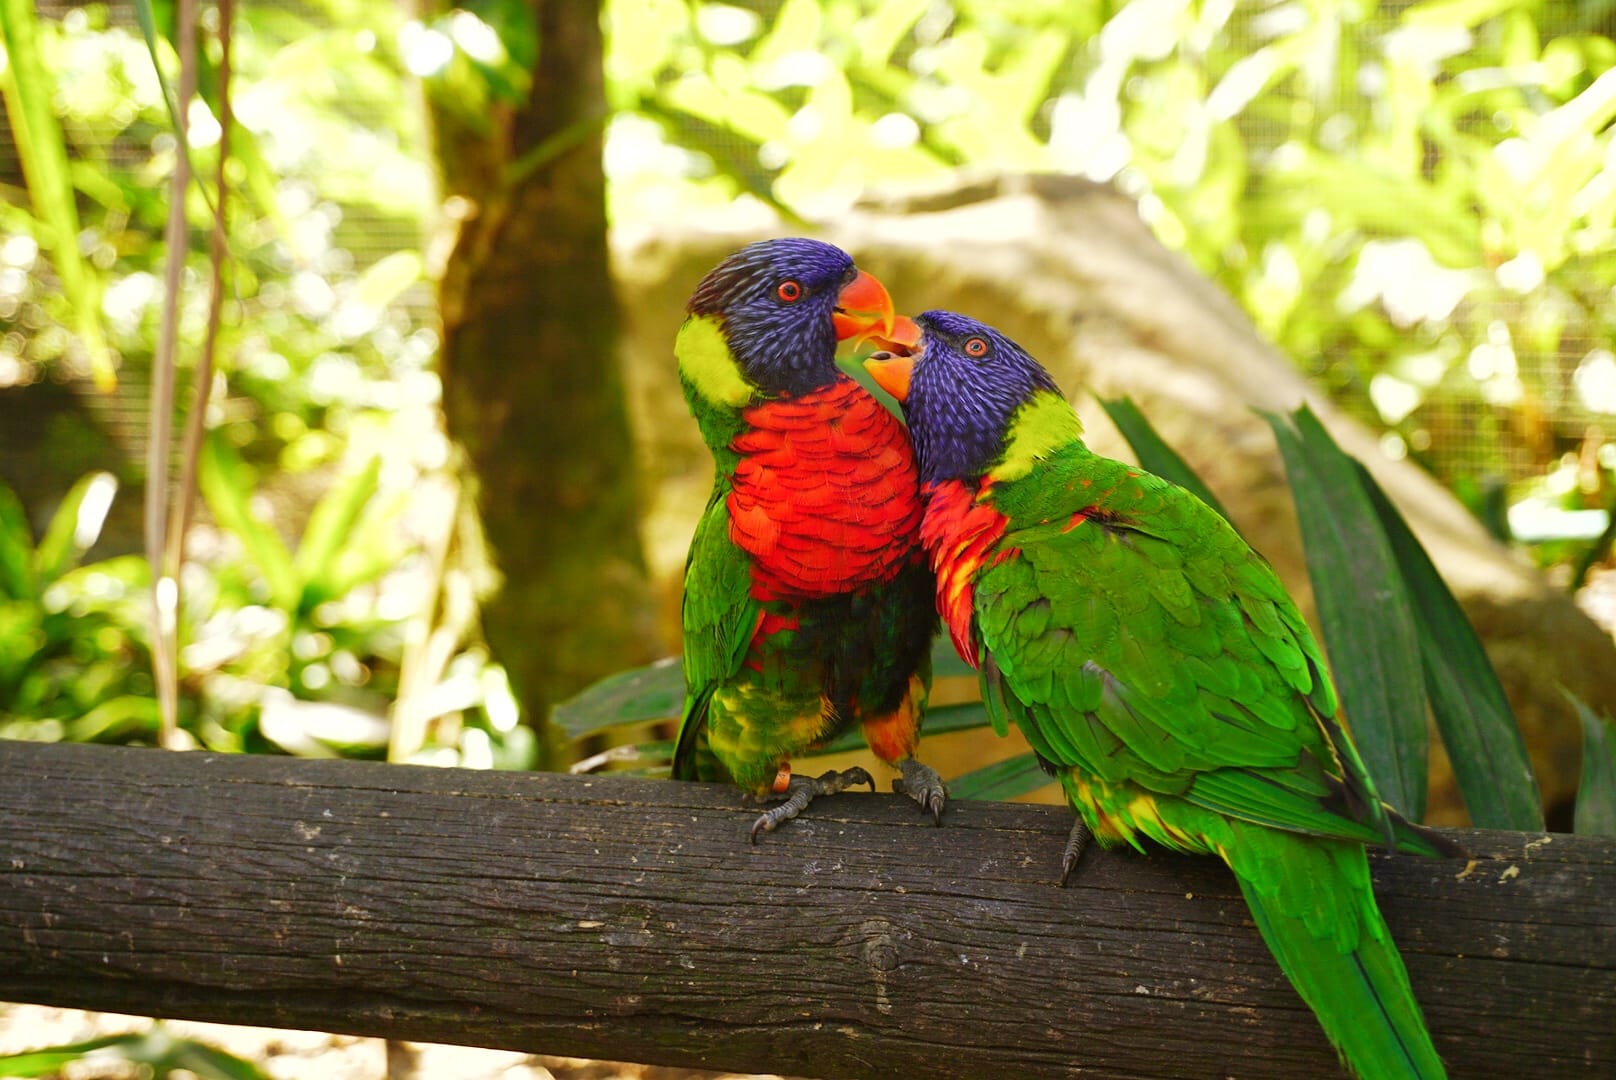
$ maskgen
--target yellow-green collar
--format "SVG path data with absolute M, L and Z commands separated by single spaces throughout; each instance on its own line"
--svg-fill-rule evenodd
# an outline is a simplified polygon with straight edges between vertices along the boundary
M 1012 414 L 1004 453 L 986 475 L 988 482 L 1003 482 L 1016 480 L 1028 474 L 1037 462 L 1081 437 L 1082 425 L 1073 407 L 1055 391 L 1039 391 Z
M 702 397 L 713 403 L 738 408 L 745 406 L 754 397 L 755 389 L 743 376 L 723 335 L 718 316 L 705 315 L 688 317 L 676 336 L 675 352 L 681 373 Z

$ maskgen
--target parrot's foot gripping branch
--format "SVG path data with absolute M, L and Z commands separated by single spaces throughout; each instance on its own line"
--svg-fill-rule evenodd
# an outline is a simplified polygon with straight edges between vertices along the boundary
M 913 758 L 905 758 L 897 763 L 903 777 L 892 782 L 893 791 L 908 796 L 933 817 L 934 823 L 940 825 L 946 798 L 946 788 L 940 776 L 935 770 Z
M 873 792 L 876 786 L 870 774 L 861 767 L 855 766 L 841 772 L 830 770 L 816 778 L 792 776 L 785 790 L 783 801 L 770 808 L 757 819 L 750 831 L 750 839 L 755 845 L 760 833 L 773 831 L 781 824 L 798 816 L 815 797 L 839 793 L 856 784 L 868 784 Z

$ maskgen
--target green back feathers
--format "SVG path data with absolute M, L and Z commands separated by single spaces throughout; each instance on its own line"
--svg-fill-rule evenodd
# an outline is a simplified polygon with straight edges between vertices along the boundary
M 992 486 L 990 499 L 1011 520 L 1001 545 L 1020 554 L 984 569 L 977 579 L 977 625 L 984 647 L 1015 692 L 1004 701 L 1041 754 L 1058 764 L 1074 765 L 1105 782 L 1133 782 L 1158 793 L 1180 795 L 1208 809 L 1299 832 L 1371 841 L 1386 834 L 1386 818 L 1356 754 L 1332 721 L 1337 705 L 1321 649 L 1270 566 L 1214 511 L 1182 489 L 1135 467 L 1094 454 L 1071 435 L 1059 449 L 1044 451 L 1061 429 L 1056 409 L 1031 407 L 1002 462 L 1013 472 L 1027 462 L 1025 473 Z

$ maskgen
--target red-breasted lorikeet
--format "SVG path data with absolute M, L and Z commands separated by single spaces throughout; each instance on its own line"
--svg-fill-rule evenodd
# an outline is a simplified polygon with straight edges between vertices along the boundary
M 901 423 L 835 364 L 838 340 L 915 332 L 906 318 L 898 326 L 886 289 L 834 245 L 795 237 L 752 244 L 723 260 L 695 288 L 675 348 L 684 394 L 716 463 L 715 485 L 688 552 L 683 601 L 683 665 L 687 690 L 672 770 L 678 779 L 728 778 L 753 796 L 784 799 L 757 819 L 751 838 L 795 816 L 815 797 L 873 781 L 862 767 L 811 778 L 791 775 L 790 759 L 858 722 L 872 751 L 903 773 L 896 785 L 940 820 L 946 791 L 936 772 L 914 759 L 930 683 L 930 646 L 938 622 L 931 602 L 933 580 L 918 542 L 921 511 L 914 459 Z
M 1378 842 L 1421 855 L 1454 854 L 1454 846 L 1383 804 L 1337 714 L 1337 699 L 1321 650 L 1276 575 L 1221 516 L 1192 494 L 1137 467 L 1098 456 L 1083 444 L 1078 416 L 1040 364 L 995 329 L 958 314 L 933 310 L 917 318 L 922 340 L 911 356 L 880 352 L 866 364 L 878 382 L 903 401 L 926 504 L 921 536 L 937 576 L 936 604 L 962 658 L 978 668 L 983 698 L 998 730 L 1015 721 L 1078 813 L 1063 869 L 1069 874 L 1090 834 L 1107 847 L 1153 840 L 1176 850 L 1219 855 L 1234 872 L 1261 936 L 1350 1069 L 1365 1078 L 1444 1076 L 1397 950 L 1374 901 L 1364 844 Z

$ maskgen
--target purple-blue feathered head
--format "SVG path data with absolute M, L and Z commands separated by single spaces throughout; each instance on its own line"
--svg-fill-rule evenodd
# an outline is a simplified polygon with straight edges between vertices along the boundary
M 912 357 L 880 354 L 866 364 L 878 382 L 902 402 L 922 482 L 978 478 L 1002 455 L 1011 419 L 1018 408 L 1040 391 L 1060 392 L 1043 367 L 1012 340 L 990 326 L 952 311 L 932 310 L 914 319 L 921 331 L 920 345 Z
M 699 283 L 686 308 L 691 316 L 719 316 L 724 337 L 743 375 L 767 395 L 800 394 L 829 383 L 836 378 L 835 355 L 837 340 L 883 327 L 890 332 L 895 314 L 888 294 L 876 279 L 857 270 L 850 255 L 833 245 L 804 238 L 781 238 L 751 244 L 724 259 Z

